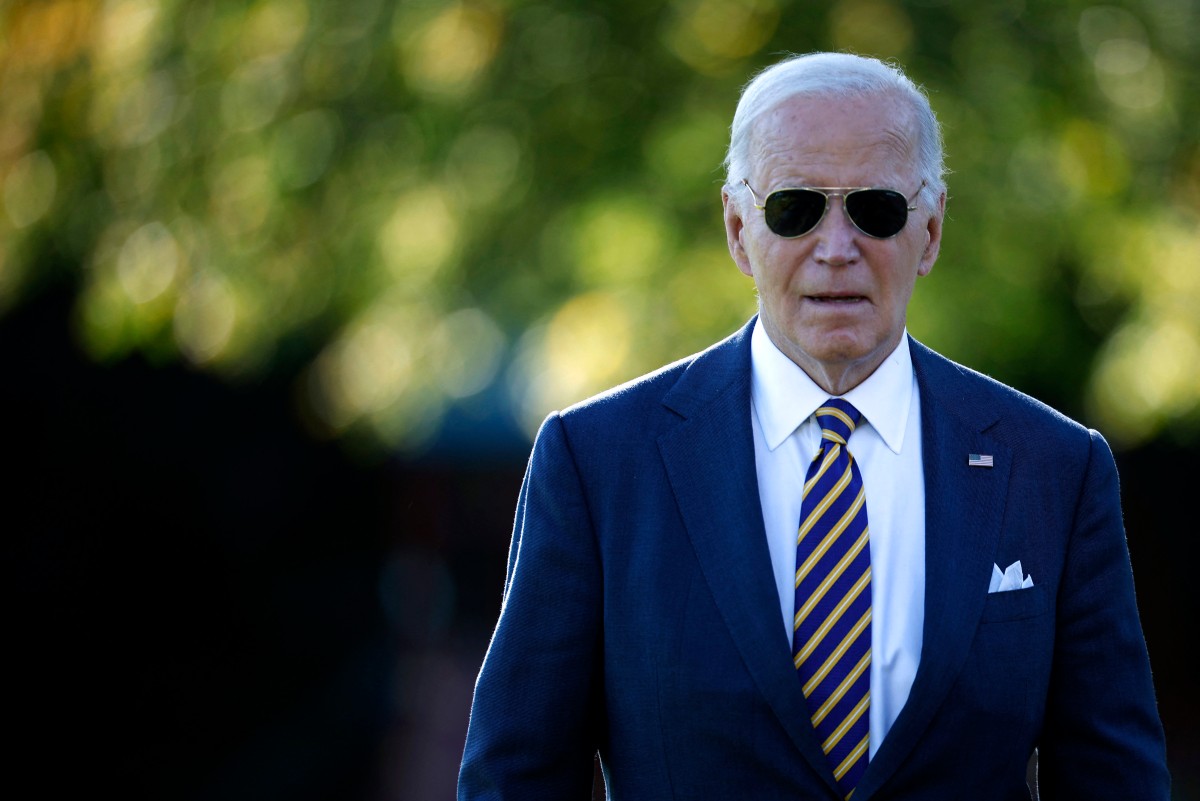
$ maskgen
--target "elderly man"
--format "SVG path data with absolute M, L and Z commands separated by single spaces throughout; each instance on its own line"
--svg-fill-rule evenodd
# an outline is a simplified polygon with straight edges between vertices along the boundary
M 906 310 L 917 279 L 930 273 L 940 249 L 946 194 L 939 127 L 924 94 L 900 71 L 875 59 L 820 52 L 788 59 L 760 73 L 745 87 L 734 118 L 722 198 L 729 251 L 759 292 L 759 312 L 740 332 L 694 356 L 546 418 L 537 437 L 520 494 L 500 617 L 477 683 L 459 781 L 459 799 L 587 799 L 597 752 L 611 799 L 849 799 L 1028 799 L 1027 766 L 1036 751 L 1041 799 L 1168 799 L 1165 749 L 1134 592 L 1112 453 L 1102 437 L 1030 398 L 932 352 L 906 334 Z

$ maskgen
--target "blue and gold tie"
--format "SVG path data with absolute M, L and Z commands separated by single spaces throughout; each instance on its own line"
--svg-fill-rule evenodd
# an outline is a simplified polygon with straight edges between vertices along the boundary
M 833 397 L 815 412 L 822 431 L 822 443 L 806 475 L 797 545 L 793 645 L 794 664 L 803 685 L 811 720 L 844 798 L 849 799 L 869 760 L 869 705 L 871 645 L 871 569 L 865 494 L 859 468 L 845 446 L 861 414 L 847 401 Z

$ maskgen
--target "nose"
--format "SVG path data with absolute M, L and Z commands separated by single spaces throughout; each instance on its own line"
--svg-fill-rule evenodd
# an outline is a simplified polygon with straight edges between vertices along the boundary
M 828 201 L 828 207 L 824 216 L 816 228 L 809 234 L 817 239 L 813 254 L 817 261 L 834 265 L 842 265 L 852 263 L 859 258 L 858 239 L 861 234 L 851 221 L 845 210 L 844 199 L 840 194 L 830 194 Z

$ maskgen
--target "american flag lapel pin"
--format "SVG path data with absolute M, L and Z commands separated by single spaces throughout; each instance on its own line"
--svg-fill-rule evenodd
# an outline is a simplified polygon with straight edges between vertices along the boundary
M 993 456 L 990 454 L 982 454 L 972 453 L 968 455 L 968 465 L 972 467 L 985 467 L 989 468 L 993 467 Z

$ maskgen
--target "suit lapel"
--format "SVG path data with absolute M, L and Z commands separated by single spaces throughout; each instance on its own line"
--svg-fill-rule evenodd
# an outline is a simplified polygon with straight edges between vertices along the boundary
M 963 667 L 981 615 L 1004 512 L 1011 462 L 1009 450 L 983 433 L 995 420 L 982 403 L 977 406 L 962 396 L 963 382 L 956 380 L 957 367 L 910 339 L 921 400 L 923 455 L 926 496 L 926 563 L 923 641 L 919 666 L 908 699 L 866 772 L 854 797 L 867 799 L 907 758 L 921 738 Z M 969 466 L 968 454 L 992 454 L 994 468 Z
M 795 744 L 814 769 L 834 787 L 828 765 L 814 735 L 786 641 L 779 628 L 779 601 L 775 590 L 758 492 L 750 414 L 750 336 L 753 320 L 742 331 L 698 357 L 663 402 L 685 419 L 659 439 L 659 448 L 683 521 L 705 580 L 749 673 Z

